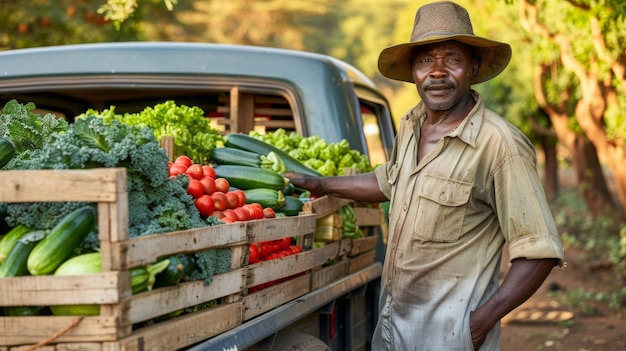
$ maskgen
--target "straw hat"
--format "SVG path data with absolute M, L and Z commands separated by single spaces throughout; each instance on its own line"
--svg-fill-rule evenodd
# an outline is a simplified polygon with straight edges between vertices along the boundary
M 413 48 L 418 46 L 452 40 L 467 44 L 476 48 L 475 52 L 479 57 L 481 62 L 477 73 L 471 84 L 481 83 L 493 78 L 503 71 L 510 61 L 511 55 L 511 47 L 507 44 L 491 40 L 474 35 L 470 18 L 466 9 L 452 2 L 443 1 L 425 5 L 417 10 L 410 42 L 389 47 L 383 50 L 379 56 L 378 65 L 379 71 L 386 77 L 401 81 L 414 82 L 411 71 L 410 61 Z

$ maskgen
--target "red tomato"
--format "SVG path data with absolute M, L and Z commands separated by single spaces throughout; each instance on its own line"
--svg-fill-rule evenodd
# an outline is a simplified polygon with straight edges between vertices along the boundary
M 243 190 L 239 189 L 235 189 L 237 190 L 233 190 L 232 193 L 236 194 L 239 200 L 239 202 L 238 206 L 244 206 L 246 203 L 246 196 Z
M 274 210 L 272 208 L 268 207 L 267 207 L 263 209 L 264 217 L 267 218 L 276 218 L 276 214 Z
M 238 207 L 240 207 L 239 204 L 239 197 L 234 193 L 229 191 L 224 194 L 226 195 L 228 202 L 229 208 L 234 209 Z
M 208 195 L 204 195 L 204 194 L 195 199 L 195 205 L 198 210 L 202 216 L 208 216 L 214 211 L 215 207 L 213 199 Z
M 235 220 L 234 218 L 225 216 L 226 217 L 221 218 L 220 220 L 225 223 L 227 224 L 236 222 L 236 218 Z
M 234 210 L 230 209 L 226 208 L 228 209 L 224 209 L 223 212 L 225 217 L 229 217 L 236 221 L 240 221 L 241 220 L 238 215 Z
M 194 179 L 201 180 L 204 175 L 200 164 L 193 164 L 187 168 L 186 173 Z
M 248 204 L 245 205 L 240 207 L 244 209 L 248 214 L 249 219 L 256 219 L 255 215 L 255 211 L 253 207 Z
M 171 176 L 175 176 L 181 174 L 185 174 L 186 171 L 188 167 L 183 164 L 179 164 L 175 163 L 169 168 L 169 175 Z
M 233 209 L 240 221 L 246 221 L 250 219 L 251 219 L 249 215 L 248 211 L 241 207 L 237 207 Z
M 254 211 L 254 219 L 261 219 L 265 218 L 265 215 L 263 213 L 263 209 L 262 207 L 252 206 L 252 208 Z
M 215 181 L 217 191 L 224 192 L 222 193 L 226 193 L 229 191 L 230 185 L 227 179 L 223 178 L 216 178 Z
M 225 217 L 226 216 L 222 213 L 224 212 L 219 210 L 215 210 L 209 215 L 211 216 L 218 217 L 216 218 L 221 219 Z
M 287 238 L 283 238 L 280 242 L 280 246 L 281 250 L 285 250 L 289 248 L 291 244 L 292 240 L 291 237 L 285 237 Z
M 215 209 L 218 210 L 225 210 L 229 208 L 228 201 L 227 197 L 226 197 L 225 193 L 224 193 L 220 191 L 216 191 L 210 195 L 213 199 L 215 204 Z
M 257 247 L 258 256 L 260 260 L 264 255 L 264 251 L 263 253 L 262 246 L 259 244 L 261 243 L 254 243 L 250 245 L 253 245 Z
M 209 176 L 203 176 L 200 180 L 201 184 L 203 185 L 204 191 L 205 194 L 209 195 L 213 194 L 216 190 L 215 180 Z
M 292 251 L 292 253 L 296 254 L 302 252 L 302 250 L 300 246 L 296 245 L 291 245 L 289 248 L 290 251 Z
M 258 248 L 256 245 L 252 244 L 250 245 L 249 246 L 249 261 L 248 259 L 249 264 L 253 264 L 259 262 L 259 253 Z
M 204 194 L 204 188 L 203 184 L 198 180 L 196 179 L 190 179 L 187 191 L 192 197 L 197 198 Z
M 204 175 L 207 176 L 208 176 L 214 179 L 216 178 L 216 174 L 214 169 L 212 166 L 206 165 L 204 165 L 201 167 Z
M 174 163 L 181 164 L 185 165 L 187 167 L 191 166 L 193 162 L 191 158 L 185 155 L 180 155 L 182 156 L 178 156 L 175 160 Z

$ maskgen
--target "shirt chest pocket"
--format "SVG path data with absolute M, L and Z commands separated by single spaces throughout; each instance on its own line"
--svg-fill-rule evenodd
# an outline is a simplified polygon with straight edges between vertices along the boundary
M 418 193 L 419 199 L 415 221 L 413 228 L 413 235 L 421 240 L 439 242 L 454 242 L 458 240 L 462 234 L 462 229 L 465 216 L 472 187 L 471 183 L 435 176 L 425 175 L 420 182 L 418 186 Z

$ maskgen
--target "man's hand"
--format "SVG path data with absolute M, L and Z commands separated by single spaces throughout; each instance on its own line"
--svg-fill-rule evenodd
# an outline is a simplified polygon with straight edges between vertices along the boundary
M 490 329 L 502 318 L 529 298 L 541 285 L 557 263 L 557 259 L 520 259 L 514 259 L 508 273 L 502 284 L 490 299 L 482 306 L 470 314 L 469 324 L 474 350 L 478 350 L 483 344 Z

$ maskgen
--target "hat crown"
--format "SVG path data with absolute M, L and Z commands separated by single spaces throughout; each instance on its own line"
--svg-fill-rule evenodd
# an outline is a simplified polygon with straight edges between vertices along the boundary
M 415 17 L 414 26 L 411 36 L 411 42 L 415 41 L 433 36 L 468 35 L 473 35 L 473 27 L 468 13 L 466 9 L 452 2 L 438 2 L 425 5 L 419 9 Z

